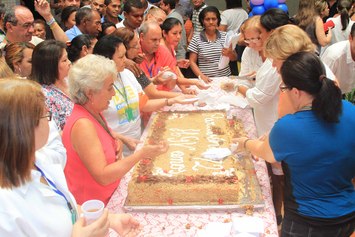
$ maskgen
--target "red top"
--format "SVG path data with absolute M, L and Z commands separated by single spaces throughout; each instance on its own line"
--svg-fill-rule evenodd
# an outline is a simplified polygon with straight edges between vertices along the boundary
M 106 205 L 117 187 L 118 187 L 120 180 L 118 180 L 108 185 L 104 186 L 96 182 L 89 172 L 76 152 L 73 148 L 71 140 L 71 130 L 76 121 L 82 118 L 89 119 L 94 125 L 99 139 L 103 148 L 107 163 L 110 164 L 116 161 L 116 150 L 117 145 L 115 140 L 87 110 L 83 107 L 75 103 L 72 113 L 68 119 L 64 128 L 62 137 L 63 143 L 67 151 L 67 162 L 64 170 L 69 189 L 74 196 L 78 204 L 81 204 L 86 201 L 92 199 L 97 199 L 103 201 Z
M 162 45 L 158 45 L 160 46 L 154 54 L 154 59 L 149 62 L 148 63 L 146 59 L 139 65 L 142 70 L 148 78 L 151 78 L 157 75 L 161 68 L 168 66 L 170 67 L 170 70 L 176 74 L 176 60 L 169 51 L 166 46 Z M 167 91 L 170 90 L 163 85 L 158 85 L 157 88 L 159 90 L 165 90 Z

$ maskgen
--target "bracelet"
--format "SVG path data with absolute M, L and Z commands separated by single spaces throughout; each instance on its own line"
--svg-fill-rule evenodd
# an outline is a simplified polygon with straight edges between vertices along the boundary
M 243 144 L 243 148 L 246 149 L 246 143 L 250 140 L 252 140 L 248 138 L 248 139 L 245 140 Z
M 57 21 L 55 19 L 54 17 L 49 21 L 45 23 L 49 26 L 50 26 Z

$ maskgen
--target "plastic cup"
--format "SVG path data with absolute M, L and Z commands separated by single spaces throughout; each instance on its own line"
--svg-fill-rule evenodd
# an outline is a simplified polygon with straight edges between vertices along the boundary
M 85 202 L 84 202 L 81 207 L 83 213 L 86 220 L 86 224 L 89 224 L 100 218 L 103 213 L 104 208 L 104 204 L 102 201 L 98 200 L 89 200 Z

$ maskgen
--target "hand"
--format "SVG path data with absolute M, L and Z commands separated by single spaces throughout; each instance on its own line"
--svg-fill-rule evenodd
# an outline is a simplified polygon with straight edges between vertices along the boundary
M 222 55 L 227 57 L 232 61 L 236 61 L 237 59 L 237 55 L 236 51 L 231 47 L 233 47 L 231 43 L 230 47 L 226 48 L 223 48 L 222 51 Z
M 125 68 L 129 69 L 135 76 L 135 77 L 139 77 L 141 75 L 142 71 L 140 67 L 139 68 L 138 64 L 133 61 L 129 59 L 126 59 L 125 62 Z
M 206 76 L 203 74 L 201 74 L 198 78 L 202 80 L 206 83 L 212 82 L 212 78 L 211 80 L 208 76 Z
M 183 94 L 188 95 L 196 95 L 197 93 L 197 91 L 193 89 L 191 89 L 185 86 L 181 85 L 180 88 Z
M 143 53 L 141 53 L 137 55 L 134 59 L 134 61 L 138 64 L 139 64 L 143 62 L 145 58 L 145 54 Z
M 152 158 L 160 155 L 167 152 L 169 147 L 166 141 L 161 141 L 157 143 L 159 144 L 147 145 L 143 146 L 143 148 L 138 151 L 142 153 L 141 159 L 148 158 Z
M 242 85 L 238 85 L 236 88 L 236 94 L 240 93 L 242 95 L 245 97 L 246 95 L 246 93 L 249 88 L 247 88 L 247 87 Z
M 190 61 L 187 59 L 181 59 L 177 60 L 177 66 L 180 68 L 188 68 L 190 65 Z
M 34 1 L 35 9 L 47 22 L 51 20 L 53 17 L 51 13 L 50 4 L 46 1 L 48 0 L 36 0 Z
M 167 84 L 169 81 L 173 80 L 173 76 L 167 77 L 169 78 L 164 78 L 162 77 L 164 72 L 171 71 L 170 67 L 166 66 L 168 67 L 164 67 L 160 69 L 160 70 L 154 78 L 153 76 L 153 83 L 155 84 L 159 84 L 159 85 L 163 84 Z
M 196 102 L 194 101 L 186 101 L 186 99 L 190 99 L 195 98 L 197 99 L 197 97 L 193 95 L 189 95 L 183 94 L 184 95 L 180 95 L 169 99 L 172 103 L 173 104 L 177 103 L 182 104 L 190 104 Z
M 256 71 L 252 71 L 246 74 L 244 75 L 250 78 L 256 78 Z
M 233 138 L 232 141 L 233 143 L 237 143 L 238 145 L 237 149 L 236 151 L 238 152 L 242 152 L 246 150 L 244 146 L 245 145 L 245 141 L 249 138 L 245 137 L 241 137 L 237 138 Z
M 123 139 L 121 139 L 124 144 L 132 151 L 135 150 L 137 145 L 140 141 L 136 139 L 125 136 Z
M 110 223 L 110 227 L 114 230 L 120 235 L 118 236 L 127 237 L 133 237 L 138 235 L 140 231 L 140 223 L 129 214 L 110 214 L 109 217 Z
M 235 56 L 235 53 L 233 48 L 232 47 L 232 43 L 229 48 L 223 48 L 222 51 L 222 55 L 230 58 Z
M 209 86 L 211 85 L 206 85 L 206 84 L 198 80 L 197 80 L 195 84 L 200 90 L 205 90 L 211 87 Z
M 77 221 L 73 226 L 72 235 L 72 237 L 100 237 L 104 236 L 108 233 L 110 224 L 108 218 L 108 210 L 105 208 L 102 216 L 91 224 L 86 225 L 86 221 L 84 217 L 80 217 Z

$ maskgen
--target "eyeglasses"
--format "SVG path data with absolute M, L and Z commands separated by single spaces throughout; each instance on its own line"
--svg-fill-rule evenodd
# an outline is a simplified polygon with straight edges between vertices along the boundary
M 246 39 L 243 41 L 247 44 L 254 43 L 256 43 L 262 39 L 259 37 L 256 38 Z
M 137 45 L 131 47 L 131 46 L 128 45 L 128 49 L 140 49 L 140 45 L 139 44 L 135 44 Z
M 34 22 L 22 23 L 24 24 L 20 23 L 16 23 L 16 24 L 12 22 L 10 23 L 15 26 L 19 26 L 23 28 L 24 29 L 28 29 L 32 27 L 34 27 Z
M 48 121 L 51 121 L 52 119 L 52 112 L 50 111 L 49 110 L 46 114 L 46 115 L 39 117 L 42 118 L 47 118 Z
M 286 92 L 284 91 L 289 90 L 293 88 L 288 86 L 287 86 L 283 84 L 282 83 L 279 87 L 279 88 L 281 92 Z

